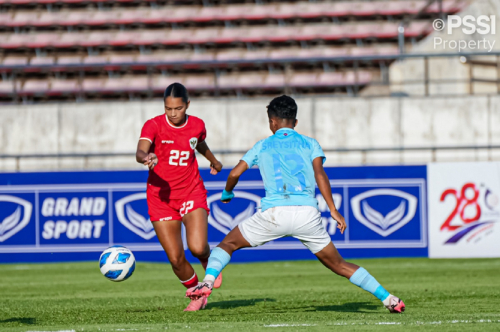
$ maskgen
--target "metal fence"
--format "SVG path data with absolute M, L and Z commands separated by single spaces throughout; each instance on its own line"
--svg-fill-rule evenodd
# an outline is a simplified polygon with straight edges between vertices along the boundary
M 496 151 L 500 151 L 500 145 L 466 145 L 460 146 L 429 146 L 407 147 L 388 147 L 366 148 L 348 148 L 322 149 L 326 153 L 337 153 L 340 155 L 347 153 L 360 153 L 363 166 L 367 164 L 368 155 L 372 153 L 385 152 L 431 152 L 431 162 L 437 161 L 437 153 L 441 151 L 462 151 L 487 152 L 486 161 L 496 160 L 491 152 Z M 40 159 L 51 158 L 56 159 L 73 158 L 82 159 L 84 165 L 83 169 L 89 169 L 89 160 L 93 158 L 102 158 L 125 157 L 135 160 L 135 152 L 111 152 L 107 153 L 73 153 L 51 154 L 0 154 L 0 160 L 11 159 L 15 159 L 16 171 L 21 171 L 21 159 Z M 236 155 L 241 156 L 247 152 L 246 150 L 212 150 L 213 154 L 221 156 L 228 155 Z M 480 159 L 485 161 L 485 158 Z

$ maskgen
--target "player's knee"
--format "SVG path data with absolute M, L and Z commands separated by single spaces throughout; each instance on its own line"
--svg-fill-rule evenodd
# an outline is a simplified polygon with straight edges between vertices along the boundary
M 189 248 L 192 255 L 197 258 L 206 258 L 210 255 L 210 251 L 207 246 L 201 246 L 197 245 Z
M 227 252 L 231 254 L 233 252 L 239 249 L 238 245 L 236 242 L 229 240 L 223 240 L 218 246 Z
M 184 255 L 175 255 L 177 256 L 169 257 L 170 263 L 172 266 L 172 267 L 174 270 L 179 269 L 186 263 L 186 259 Z

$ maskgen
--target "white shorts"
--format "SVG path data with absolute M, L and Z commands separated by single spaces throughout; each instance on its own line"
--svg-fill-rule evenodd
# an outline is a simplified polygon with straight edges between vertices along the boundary
M 271 241 L 287 236 L 291 236 L 298 239 L 314 254 L 325 248 L 332 240 L 323 225 L 320 212 L 315 208 L 311 206 L 281 206 L 270 208 L 263 212 L 258 212 L 248 219 L 239 224 L 238 226 L 242 235 L 249 243 L 253 247 L 259 246 Z

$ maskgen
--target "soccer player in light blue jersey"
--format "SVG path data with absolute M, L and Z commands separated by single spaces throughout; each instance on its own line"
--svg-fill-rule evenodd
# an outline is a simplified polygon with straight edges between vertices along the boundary
M 391 313 L 401 313 L 406 309 L 403 301 L 387 292 L 364 268 L 345 261 L 337 251 L 323 225 L 315 196 L 315 186 L 317 185 L 329 208 L 333 219 L 337 221 L 337 226 L 343 234 L 346 228 L 345 220 L 337 210 L 333 201 L 330 183 L 323 167 L 325 156 L 318 142 L 314 139 L 295 132 L 297 107 L 294 100 L 287 96 L 281 96 L 272 100 L 267 109 L 272 136 L 258 142 L 241 160 L 235 168 L 231 171 L 221 198 L 222 202 L 229 203 L 234 196 L 232 192 L 242 174 L 254 165 L 258 166 L 264 182 L 266 195 L 261 202 L 261 210 L 235 227 L 211 253 L 203 282 L 197 286 L 187 290 L 186 295 L 199 304 L 197 308 L 190 307 L 192 311 L 203 309 L 212 290 L 214 281 L 229 262 L 234 251 L 247 247 L 256 247 L 285 236 L 292 236 L 298 239 L 329 269 L 377 297 Z

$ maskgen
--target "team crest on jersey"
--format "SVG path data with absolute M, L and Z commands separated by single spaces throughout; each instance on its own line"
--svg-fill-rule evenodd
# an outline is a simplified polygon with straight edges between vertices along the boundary
M 198 139 L 195 137 L 191 138 L 189 140 L 190 147 L 194 150 L 196 147 L 198 143 Z

